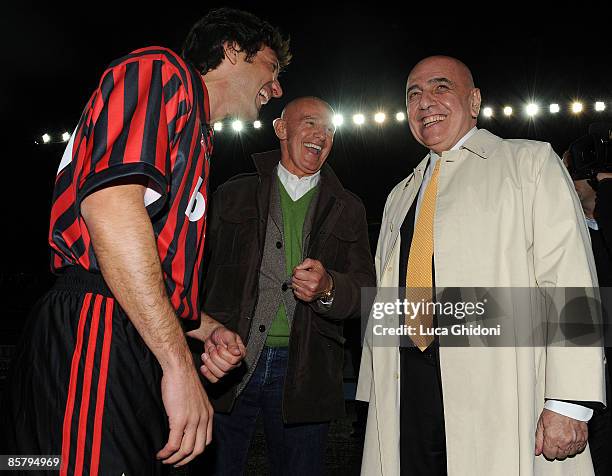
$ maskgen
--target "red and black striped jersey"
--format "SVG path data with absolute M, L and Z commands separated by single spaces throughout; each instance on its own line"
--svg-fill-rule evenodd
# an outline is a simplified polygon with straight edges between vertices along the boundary
M 144 176 L 149 180 L 144 202 L 152 222 L 169 297 L 179 316 L 188 319 L 197 319 L 199 314 L 198 291 L 202 265 L 206 221 L 209 157 L 212 150 L 212 132 L 207 91 L 200 74 L 169 49 L 158 47 L 139 49 L 112 63 L 104 73 L 99 84 L 87 104 L 65 151 L 56 177 L 51 214 L 49 240 L 52 250 L 52 270 L 56 272 L 68 266 L 78 265 L 89 271 L 99 271 L 86 225 L 80 213 L 80 204 L 83 198 L 99 187 L 112 181 L 130 176 Z

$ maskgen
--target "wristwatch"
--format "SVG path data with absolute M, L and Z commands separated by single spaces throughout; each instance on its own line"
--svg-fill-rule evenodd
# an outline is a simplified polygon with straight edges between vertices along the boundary
M 333 303 L 335 288 L 332 276 L 329 273 L 328 275 L 330 279 L 331 283 L 330 287 L 326 290 L 322 292 L 318 299 L 320 303 L 326 306 L 331 306 L 332 302 Z

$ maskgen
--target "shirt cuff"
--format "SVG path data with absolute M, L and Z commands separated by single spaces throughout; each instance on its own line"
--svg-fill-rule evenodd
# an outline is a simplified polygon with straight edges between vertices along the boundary
M 545 403 L 544 408 L 554 412 L 580 421 L 587 422 L 593 417 L 593 410 L 584 406 L 576 404 L 555 400 L 547 400 Z

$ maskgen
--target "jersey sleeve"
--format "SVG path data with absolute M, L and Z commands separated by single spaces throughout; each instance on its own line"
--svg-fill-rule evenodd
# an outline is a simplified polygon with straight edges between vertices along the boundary
M 160 59 L 141 58 L 119 64 L 106 71 L 89 106 L 88 120 L 83 124 L 82 138 L 87 147 L 81 148 L 77 158 L 77 205 L 91 192 L 111 182 L 132 177 L 136 180 L 144 178 L 147 188 L 145 203 L 151 216 L 162 208 L 167 199 L 172 169 L 171 149 L 179 136 L 191 106 L 180 74 L 171 66 Z

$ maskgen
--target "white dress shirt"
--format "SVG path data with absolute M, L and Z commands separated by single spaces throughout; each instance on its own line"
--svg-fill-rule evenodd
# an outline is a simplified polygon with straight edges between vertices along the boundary
M 599 230 L 599 227 L 597 221 L 593 218 L 585 217 L 587 226 L 591 229 L 597 231 Z
M 301 178 L 291 173 L 279 162 L 277 169 L 277 174 L 286 191 L 293 201 L 297 201 L 303 196 L 315 187 L 317 186 L 320 180 L 320 170 L 312 175 L 301 177 Z

